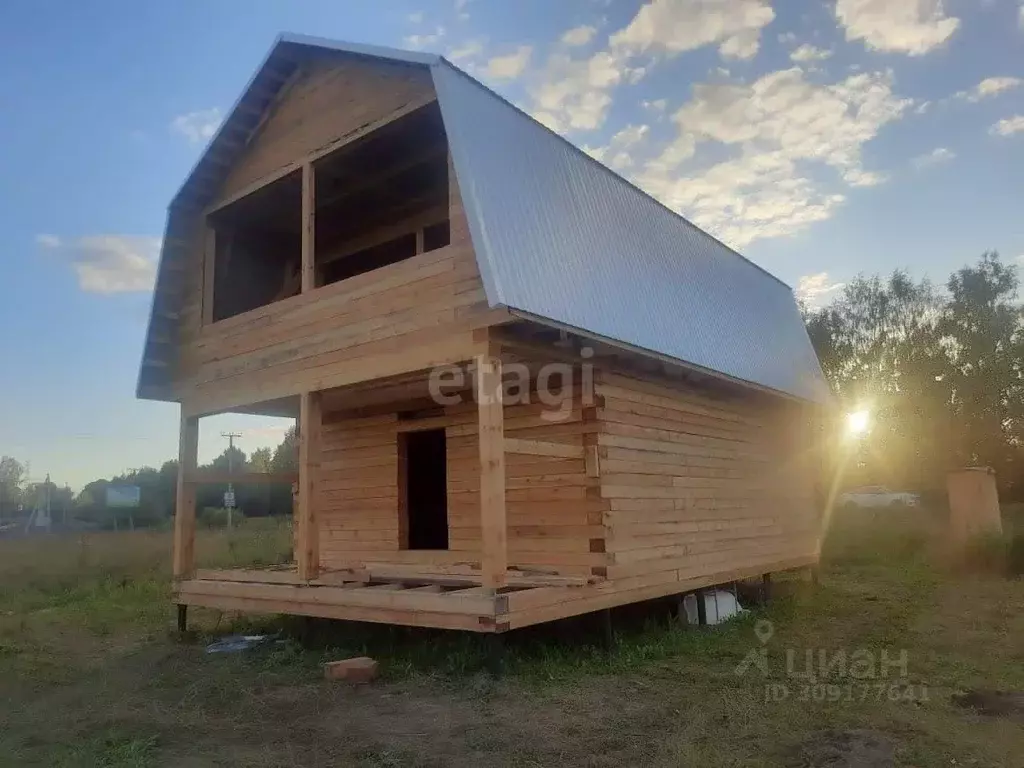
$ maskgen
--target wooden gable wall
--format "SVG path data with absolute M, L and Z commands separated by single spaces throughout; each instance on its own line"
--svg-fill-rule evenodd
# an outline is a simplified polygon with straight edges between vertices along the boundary
M 424 360 L 444 362 L 453 357 L 453 349 L 470 344 L 472 330 L 490 324 L 496 313 L 489 313 L 454 171 L 449 163 L 451 245 L 211 324 L 203 325 L 204 253 L 213 247 L 202 218 L 193 223 L 184 305 L 180 319 L 172 399 L 191 402 L 197 412 L 212 412 L 293 395 L 302 391 L 337 386 L 402 370 L 404 350 L 424 351 Z M 423 67 L 334 55 L 312 61 L 284 90 L 247 149 L 229 172 L 212 209 L 284 174 L 312 156 L 317 157 L 435 98 L 429 71 Z
M 424 67 L 342 55 L 326 55 L 310 62 L 284 90 L 275 109 L 268 115 L 241 160 L 229 171 L 218 199 L 228 199 L 246 190 L 266 177 L 360 129 L 426 101 L 435 95 L 429 70 Z

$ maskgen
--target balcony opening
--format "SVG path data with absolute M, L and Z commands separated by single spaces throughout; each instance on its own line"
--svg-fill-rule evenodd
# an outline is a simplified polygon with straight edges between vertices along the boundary
M 208 222 L 214 231 L 215 255 L 212 318 L 213 323 L 298 294 L 301 288 L 300 272 L 301 258 L 301 171 L 296 171 L 263 187 L 211 215 Z
M 449 244 L 448 224 L 449 210 L 448 151 L 440 110 L 435 102 L 390 123 L 361 140 L 326 157 L 316 164 L 316 254 L 318 285 L 327 285 L 387 266 Z
M 450 244 L 448 146 L 438 105 L 434 101 L 375 130 L 314 162 L 315 180 L 314 262 L 316 287 L 337 283 Z M 302 172 L 297 170 L 212 213 L 207 221 L 214 234 L 214 252 L 212 306 L 207 319 L 216 322 L 301 293 L 302 203 Z
M 402 548 L 412 550 L 447 550 L 449 546 L 449 536 L 447 506 L 447 463 L 446 436 L 444 428 L 401 433 L 399 446 L 400 454 L 400 513 L 404 517 L 400 522 L 400 528 L 403 532 Z

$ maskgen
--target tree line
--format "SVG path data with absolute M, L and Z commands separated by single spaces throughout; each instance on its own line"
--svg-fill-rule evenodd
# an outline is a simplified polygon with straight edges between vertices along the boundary
M 808 332 L 839 405 L 849 410 L 869 408 L 874 426 L 860 445 L 850 481 L 926 491 L 941 491 L 948 469 L 965 466 L 989 466 L 995 469 L 1003 497 L 1024 498 L 1024 433 L 1024 339 L 1017 267 L 1003 262 L 996 252 L 987 252 L 974 263 L 952 272 L 942 290 L 927 279 L 915 281 L 904 271 L 895 271 L 888 278 L 861 276 L 846 284 L 834 302 L 818 310 L 804 310 Z
M 25 465 L 13 457 L 3 456 L 0 460 L 0 523 L 26 519 L 33 509 L 40 508 L 48 502 L 51 518 L 56 526 L 67 520 L 110 529 L 159 526 L 172 518 L 175 507 L 178 461 L 165 461 L 159 468 L 145 467 L 130 469 L 116 476 L 91 481 L 76 495 L 66 486 L 61 487 L 52 481 L 27 482 Z M 233 468 L 233 472 L 282 473 L 297 471 L 297 447 L 295 430 L 292 426 L 275 448 L 266 447 L 255 450 L 248 456 L 237 447 L 230 447 L 201 469 L 224 473 Z M 234 485 L 237 508 L 246 516 L 264 516 L 274 514 L 292 514 L 292 496 L 290 483 L 246 484 Z M 112 486 L 137 486 L 140 490 L 139 507 L 130 509 L 107 506 L 107 487 Z M 202 515 L 204 510 L 218 510 L 223 507 L 225 485 L 203 484 L 197 490 L 197 507 Z

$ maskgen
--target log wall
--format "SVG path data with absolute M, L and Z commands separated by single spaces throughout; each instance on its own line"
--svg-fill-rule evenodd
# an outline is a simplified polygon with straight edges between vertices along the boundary
M 661 384 L 604 372 L 597 379 L 601 497 L 607 500 L 608 549 L 613 558 L 608 574 L 613 580 L 670 571 L 678 581 L 704 574 L 748 570 L 817 557 L 819 520 L 814 488 L 818 476 L 814 416 L 809 407 L 766 396 L 712 398 L 680 385 Z
M 399 481 L 399 432 L 414 427 L 415 422 L 400 422 L 397 405 L 392 413 L 365 417 L 326 414 L 323 428 L 322 489 L 319 505 L 321 562 L 326 569 L 352 567 L 372 562 L 442 564 L 480 563 L 480 491 L 476 403 L 470 402 L 446 407 L 442 416 L 432 416 L 424 426 L 446 429 L 449 547 L 447 552 L 402 551 Z M 602 508 L 596 478 L 588 476 L 585 459 L 506 453 L 508 541 L 509 567 L 569 574 L 591 574 L 592 568 L 605 565 L 603 543 Z M 544 417 L 545 406 L 535 402 L 505 405 L 505 437 L 582 448 L 587 424 L 579 406 L 563 409 L 557 422 Z

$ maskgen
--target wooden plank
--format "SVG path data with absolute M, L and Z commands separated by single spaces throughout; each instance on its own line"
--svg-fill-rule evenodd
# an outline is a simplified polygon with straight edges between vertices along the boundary
M 483 586 L 494 589 L 505 585 L 508 565 L 506 517 L 505 474 L 504 419 L 501 355 L 500 347 L 491 343 L 485 343 L 483 351 L 477 358 L 477 389 L 479 461 L 480 469 L 481 561 Z
M 265 569 L 197 569 L 194 576 L 195 580 L 287 584 L 298 584 L 303 582 L 294 569 L 281 570 Z
M 301 234 L 301 293 L 308 293 L 316 287 L 315 250 L 315 171 L 311 162 L 305 162 L 302 167 L 301 218 L 302 225 Z
M 313 162 L 436 100 L 427 71 L 411 72 L 407 66 L 353 60 L 344 64 L 326 61 L 315 65 L 292 86 L 288 95 L 277 103 L 255 134 L 240 162 L 231 170 L 222 195 L 207 208 L 207 212 L 220 209 L 301 168 L 303 162 Z
M 505 451 L 509 453 L 566 458 L 584 458 L 584 453 L 582 446 L 569 444 L 512 438 L 505 438 Z
M 205 230 L 205 235 L 203 251 L 202 317 L 202 325 L 208 325 L 213 322 L 214 314 L 214 295 L 216 268 L 216 248 L 217 238 L 215 229 L 207 223 Z
M 689 576 L 671 568 L 642 578 L 640 587 L 630 587 L 614 581 L 574 590 L 556 588 L 515 593 L 508 596 L 510 628 L 517 628 L 649 599 L 691 591 L 695 589 L 760 576 L 765 573 L 799 568 L 814 564 L 815 558 L 798 557 L 760 563 L 742 568 L 710 570 L 701 575 Z
M 599 447 L 596 445 L 586 445 L 585 450 L 586 473 L 587 477 L 596 478 L 601 475 L 600 466 Z
M 316 578 L 319 568 L 319 538 L 317 508 L 319 500 L 318 484 L 321 455 L 321 438 L 322 416 L 319 392 L 307 392 L 300 395 L 299 446 L 299 490 L 296 513 L 297 538 L 296 543 L 296 555 L 299 577 L 306 580 Z
M 217 595 L 198 594 L 187 590 L 177 590 L 173 599 L 178 603 L 212 608 L 227 611 L 236 611 L 249 613 L 301 615 L 343 620 L 484 632 L 495 632 L 494 622 L 482 622 L 479 615 L 452 613 L 439 613 L 417 610 L 367 607 L 352 605 L 338 605 L 286 599 L 264 599 L 221 594 Z
M 312 365 L 305 363 L 301 375 L 292 376 L 285 370 L 256 382 L 247 377 L 245 381 L 193 391 L 194 397 L 189 403 L 190 411 L 196 415 L 215 413 L 248 404 L 295 395 L 303 387 L 316 386 L 322 389 L 342 386 L 458 362 L 471 357 L 474 346 L 471 332 L 452 327 L 447 329 L 440 328 L 430 334 L 438 340 L 427 344 L 414 344 L 411 337 L 400 349 L 391 344 L 381 344 L 382 350 L 368 350 L 359 358 L 333 362 L 321 357 Z
M 290 602 L 414 611 L 479 615 L 493 614 L 493 595 L 466 590 L 461 593 L 432 594 L 405 590 L 401 584 L 394 583 L 348 588 L 286 584 L 265 584 L 241 582 L 191 580 L 179 583 L 179 592 L 195 595 L 224 595 L 277 601 L 286 605 Z
M 194 471 L 197 465 L 198 441 L 198 417 L 187 416 L 185 406 L 181 407 L 179 434 L 179 460 L 173 544 L 173 576 L 177 579 L 190 577 L 195 567 L 196 487 L 187 481 L 188 474 Z
M 320 260 L 322 266 L 405 235 L 413 234 L 417 239 L 416 254 L 421 255 L 425 252 L 423 248 L 423 231 L 425 227 L 443 222 L 447 217 L 447 209 L 442 206 L 432 206 L 426 210 L 403 218 L 399 221 L 379 227 L 363 235 L 346 241 L 334 249 L 322 254 Z

